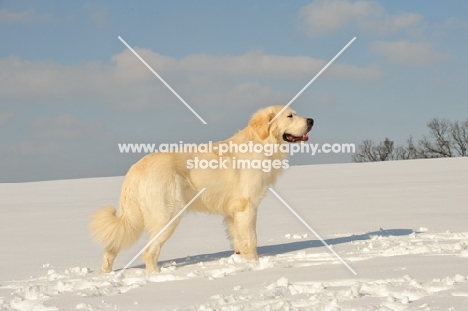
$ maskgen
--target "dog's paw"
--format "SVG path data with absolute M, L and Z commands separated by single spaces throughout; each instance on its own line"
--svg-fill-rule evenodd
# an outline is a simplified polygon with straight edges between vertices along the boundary
M 101 268 L 100 270 L 100 274 L 107 274 L 111 272 L 112 270 L 113 269 L 105 268 Z
M 243 254 L 239 252 L 236 252 L 236 254 L 238 254 L 244 258 L 248 260 L 257 261 L 258 261 L 258 254 L 256 253 L 245 253 Z
M 160 273 L 160 269 L 157 265 L 156 267 L 146 267 L 146 272 L 148 275 L 151 274 L 156 273 Z

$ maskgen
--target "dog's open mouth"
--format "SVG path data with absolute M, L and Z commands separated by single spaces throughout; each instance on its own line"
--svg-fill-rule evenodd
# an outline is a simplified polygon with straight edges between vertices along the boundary
M 286 133 L 284 133 L 283 136 L 283 140 L 287 142 L 293 143 L 298 142 L 304 142 L 308 141 L 309 137 L 307 133 L 306 133 L 301 136 L 296 136 Z

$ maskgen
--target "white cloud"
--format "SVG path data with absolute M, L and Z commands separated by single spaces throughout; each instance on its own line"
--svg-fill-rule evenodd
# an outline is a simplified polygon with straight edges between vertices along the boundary
M 163 107 L 175 98 L 157 78 L 128 50 L 112 56 L 110 64 L 91 62 L 78 66 L 68 66 L 50 62 L 36 62 L 26 61 L 14 56 L 0 60 L 0 99 L 11 100 L 24 100 L 30 102 L 44 102 L 68 100 L 97 100 L 119 108 L 134 109 L 158 106 Z M 208 106 L 217 105 L 221 102 L 228 104 L 251 101 L 260 104 L 269 104 L 276 98 L 275 102 L 292 95 L 274 90 L 266 81 L 289 82 L 296 79 L 299 85 L 291 91 L 295 92 L 309 80 L 325 65 L 327 61 L 307 56 L 281 56 L 266 54 L 259 50 L 236 56 L 217 56 L 202 54 L 190 55 L 179 60 L 143 49 L 136 50 L 189 104 L 194 98 L 199 105 Z M 323 76 L 347 79 L 360 79 L 365 80 L 374 79 L 380 76 L 380 70 L 376 67 L 362 67 L 337 63 L 329 67 Z M 242 101 L 243 95 L 250 100 Z
M 108 18 L 108 12 L 107 7 L 103 6 L 97 2 L 88 2 L 83 5 L 82 10 L 84 14 L 87 14 L 88 18 L 94 23 L 99 26 L 103 25 L 107 22 Z
M 448 56 L 435 50 L 431 44 L 426 42 L 412 42 L 405 40 L 401 41 L 391 42 L 374 42 L 370 47 L 371 51 L 376 54 L 383 56 L 389 61 L 396 64 L 415 66 L 421 66 L 430 65 L 444 61 L 448 59 Z
M 402 13 L 395 15 L 387 14 L 382 6 L 378 2 L 360 0 L 353 2 L 346 0 L 317 0 L 302 8 L 299 14 L 304 23 L 305 31 L 314 36 L 330 33 L 338 30 L 350 24 L 374 33 L 381 34 L 387 34 L 395 32 L 399 30 L 406 29 L 420 25 L 423 20 L 423 15 L 412 13 Z
M 366 17 L 372 14 L 377 9 L 375 4 L 367 1 L 358 1 L 354 3 L 344 0 L 335 0 L 331 1 L 317 0 L 302 8 L 299 15 L 304 19 L 308 32 L 313 35 L 317 35 L 324 34 L 338 30 L 351 21 Z
M 50 21 L 52 15 L 48 14 L 38 15 L 33 8 L 29 8 L 28 10 L 20 12 L 14 12 L 4 8 L 0 10 L 0 22 L 30 22 L 35 21 L 46 22 Z
M 285 56 L 269 55 L 258 51 L 253 51 L 240 56 L 212 56 L 203 54 L 188 56 L 180 61 L 180 69 L 195 72 L 206 72 L 221 75 L 226 74 L 236 76 L 251 76 L 267 78 L 285 79 L 296 78 L 300 79 L 307 78 L 311 78 L 326 65 L 328 61 L 307 56 Z M 371 79 L 379 75 L 379 72 L 372 67 L 362 68 L 353 65 L 335 64 L 329 69 L 333 76 L 343 78 L 353 78 L 349 76 L 354 73 L 354 78 Z
M 107 19 L 107 14 L 105 10 L 101 9 L 90 13 L 90 17 L 92 21 L 98 25 L 103 25 L 106 23 Z
M 365 19 L 358 21 L 358 26 L 371 32 L 383 35 L 393 33 L 399 30 L 405 29 L 409 29 L 416 26 L 420 25 L 424 19 L 422 15 L 413 13 L 401 13 L 401 14 L 393 16 L 384 15 L 371 18 Z
M 456 17 L 449 17 L 442 26 L 441 24 L 440 27 L 440 28 L 452 30 L 459 29 L 467 29 L 468 27 L 468 22 L 467 20 L 463 20 Z
M 0 111 L 0 127 L 6 125 L 12 120 L 14 116 L 14 112 L 10 111 Z

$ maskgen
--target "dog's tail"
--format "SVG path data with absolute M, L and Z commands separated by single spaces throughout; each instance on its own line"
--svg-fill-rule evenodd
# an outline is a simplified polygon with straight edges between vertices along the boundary
M 91 234 L 96 241 L 105 246 L 106 250 L 110 250 L 112 252 L 118 252 L 123 248 L 128 247 L 134 243 L 138 239 L 142 232 L 144 227 L 142 214 L 139 208 L 135 208 L 130 210 L 122 210 L 121 215 L 117 216 L 116 211 L 112 206 L 105 206 L 92 215 L 90 225 Z

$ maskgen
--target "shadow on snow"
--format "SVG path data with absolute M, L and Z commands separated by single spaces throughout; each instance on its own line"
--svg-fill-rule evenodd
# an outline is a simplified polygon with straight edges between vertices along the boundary
M 310 240 L 306 241 L 301 241 L 256 247 L 259 256 L 270 256 L 308 249 L 310 248 L 325 247 L 323 243 L 319 240 Z M 414 232 L 412 229 L 387 229 L 389 230 L 380 229 L 380 230 L 357 235 L 352 235 L 344 237 L 332 238 L 323 240 L 330 245 L 334 245 L 364 240 L 369 240 L 374 236 L 380 236 L 384 237 L 395 236 L 401 236 L 408 235 Z M 159 262 L 160 267 L 161 266 L 171 265 L 174 261 L 178 267 L 195 264 L 201 262 L 208 262 L 230 257 L 233 253 L 233 250 L 219 252 L 183 257 Z M 140 264 L 131 268 L 145 268 L 145 266 Z

